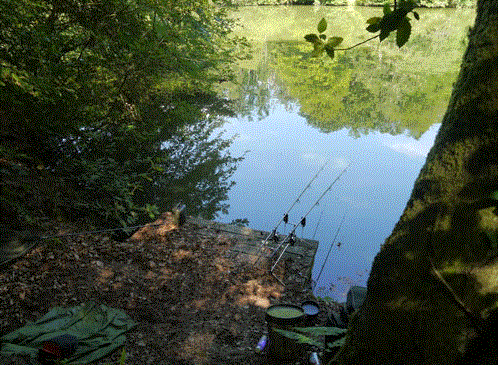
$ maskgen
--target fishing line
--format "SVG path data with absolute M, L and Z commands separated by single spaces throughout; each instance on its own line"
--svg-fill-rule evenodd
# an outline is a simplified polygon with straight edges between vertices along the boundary
M 288 221 L 288 215 L 295 205 L 300 202 L 300 199 L 308 189 L 314 181 L 323 170 L 327 164 L 328 164 L 329 160 L 327 160 L 308 183 L 286 212 L 276 225 L 275 227 L 269 235 L 265 240 L 266 241 L 270 240 L 269 239 L 278 228 L 282 222 L 283 220 L 287 225 Z
M 338 175 L 334 180 L 320 196 L 307 212 L 301 219 L 294 227 L 287 237 L 282 240 L 279 245 L 274 251 L 271 256 L 273 257 L 282 247 L 285 243 L 285 247 L 282 251 L 278 258 L 273 265 L 270 271 L 273 272 L 273 271 L 283 255 L 288 247 L 291 243 L 291 239 L 295 233 L 295 231 L 299 225 L 305 224 L 306 217 L 310 214 L 313 209 L 317 206 L 322 199 L 331 189 L 334 185 L 341 177 L 344 174 L 351 164 L 351 161 Z
M 7 252 L 0 249 L 0 266 L 17 259 L 32 250 L 40 244 L 42 240 L 46 240 L 50 239 L 84 235 L 89 234 L 94 234 L 117 231 L 132 229 L 137 229 L 142 228 L 148 226 L 157 227 L 163 224 L 145 224 L 143 225 L 105 229 L 84 231 L 62 234 L 47 235 L 39 236 L 35 235 L 22 238 L 21 239 L 23 242 L 23 249 L 16 251 L 16 254 L 12 256 L 6 258 L 2 257 L 4 252 Z M 3 244 L 7 246 L 7 240 L 11 240 L 13 238 L 6 234 L 1 240 L 0 245 L 1 249 Z
M 306 191 L 310 188 L 312 183 L 314 182 L 325 167 L 329 161 L 328 159 L 321 167 L 308 183 L 295 200 L 283 216 L 278 222 L 273 229 L 258 248 L 259 255 L 253 265 L 255 265 L 260 261 L 262 254 L 262 249 L 270 240 L 278 239 L 277 233 L 277 229 L 278 229 L 282 222 L 284 222 L 284 231 L 287 227 L 290 212 L 296 204 L 300 202 L 300 199 Z M 294 225 L 293 230 L 297 229 Z
M 148 226 L 157 227 L 155 226 L 160 226 L 163 224 L 152 224 L 148 223 L 148 224 L 134 226 L 130 226 L 118 228 L 113 228 L 97 230 L 87 231 L 76 232 L 74 233 L 60 234 L 45 236 L 40 236 L 39 239 L 47 239 L 65 237 L 76 236 L 88 234 L 94 234 L 107 232 L 111 232 L 123 230 L 137 229 L 142 228 Z
M 326 256 L 323 263 L 319 273 L 317 276 L 316 280 L 314 281 L 313 290 L 314 290 L 322 273 L 329 256 L 332 249 L 334 245 L 338 235 L 341 227 L 345 219 L 346 213 L 343 216 L 341 221 L 337 229 L 335 236 L 333 240 Z
M 322 217 L 325 209 L 325 204 L 324 206 L 324 210 L 323 208 L 321 212 L 316 226 L 312 237 L 312 240 L 314 240 L 318 228 Z

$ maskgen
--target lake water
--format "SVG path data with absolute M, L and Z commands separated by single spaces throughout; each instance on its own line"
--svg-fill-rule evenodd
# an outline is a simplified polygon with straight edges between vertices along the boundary
M 343 302 L 349 287 L 354 284 L 365 286 L 374 257 L 398 220 L 408 200 L 415 180 L 438 131 L 465 48 L 468 26 L 473 24 L 475 13 L 472 9 L 418 10 L 420 21 L 411 20 L 413 28 L 409 43 L 399 50 L 391 39 L 380 44 L 378 39 L 349 51 L 336 53 L 334 58 L 309 58 L 311 46 L 302 39 L 305 34 L 316 32 L 316 25 L 323 16 L 328 20 L 327 36 L 342 36 L 344 40 L 341 46 L 347 47 L 371 36 L 365 29 L 365 19 L 382 14 L 381 8 L 344 8 L 304 6 L 283 7 L 246 7 L 234 14 L 242 21 L 238 32 L 249 40 L 253 47 L 253 58 L 237 64 L 238 83 L 221 85 L 221 94 L 237 100 L 238 115 L 227 119 L 222 129 L 226 137 L 236 136 L 230 150 L 232 156 L 245 155 L 232 178 L 236 183 L 229 193 L 229 212 L 217 218 L 223 222 L 246 218 L 253 229 L 271 230 L 322 166 L 328 163 L 289 214 L 289 222 L 295 224 L 313 206 L 305 227 L 296 229 L 298 236 L 318 240 L 319 244 L 312 275 L 316 279 L 330 247 L 334 245 L 315 290 L 316 296 L 328 296 Z M 346 171 L 316 207 L 314 203 L 348 164 Z M 286 232 L 292 227 L 281 224 L 279 231 Z

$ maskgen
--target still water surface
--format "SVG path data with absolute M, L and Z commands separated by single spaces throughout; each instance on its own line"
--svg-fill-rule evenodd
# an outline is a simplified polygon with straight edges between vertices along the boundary
M 327 35 L 339 35 L 345 38 L 344 46 L 349 46 L 367 37 L 365 20 L 380 13 L 382 9 L 312 7 L 253 7 L 241 9 L 235 16 L 241 19 L 240 34 L 247 37 L 253 46 L 253 58 L 238 64 L 239 84 L 222 85 L 221 93 L 237 100 L 239 111 L 236 117 L 227 119 L 222 129 L 226 137 L 237 136 L 230 149 L 232 156 L 246 155 L 232 178 L 236 183 L 229 194 L 229 213 L 218 218 L 222 223 L 247 217 L 252 228 L 270 231 L 324 163 L 329 163 L 288 216 L 291 223 L 296 224 L 349 162 L 350 166 L 316 208 L 308 215 L 306 227 L 297 229 L 298 236 L 318 240 L 319 244 L 312 276 L 317 277 L 331 243 L 335 244 L 315 290 L 316 296 L 327 296 L 343 301 L 350 285 L 366 285 L 373 259 L 398 220 L 410 195 L 415 180 L 437 133 L 465 47 L 467 27 L 474 22 L 474 10 L 419 10 L 421 22 L 413 21 L 411 40 L 400 51 L 393 43 L 374 41 L 352 51 L 338 52 L 333 60 L 309 58 L 310 46 L 301 39 L 303 35 L 314 31 L 319 20 L 325 16 L 329 24 Z M 333 237 L 345 215 L 338 237 Z M 281 233 L 291 228 L 281 225 Z

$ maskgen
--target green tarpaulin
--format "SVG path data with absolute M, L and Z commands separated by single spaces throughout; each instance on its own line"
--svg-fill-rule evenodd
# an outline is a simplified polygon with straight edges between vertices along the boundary
M 101 358 L 115 350 L 124 344 L 126 339 L 125 334 L 137 324 L 126 314 L 122 310 L 111 308 L 93 303 L 86 303 L 79 306 L 68 308 L 56 307 L 52 309 L 44 316 L 38 320 L 12 332 L 0 338 L 0 355 L 6 356 L 15 355 L 29 355 L 36 358 L 43 342 L 60 335 L 68 334 L 78 337 L 78 346 L 74 355 L 69 358 L 67 364 L 88 364 Z

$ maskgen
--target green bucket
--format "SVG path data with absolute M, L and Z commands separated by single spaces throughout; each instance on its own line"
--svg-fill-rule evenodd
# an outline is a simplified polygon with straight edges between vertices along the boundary
M 269 307 L 266 311 L 266 319 L 268 330 L 269 340 L 268 355 L 279 359 L 288 360 L 296 359 L 304 355 L 306 346 L 275 331 L 275 329 L 293 331 L 293 327 L 300 327 L 304 326 L 305 317 L 303 308 L 299 306 L 288 304 L 278 304 Z

